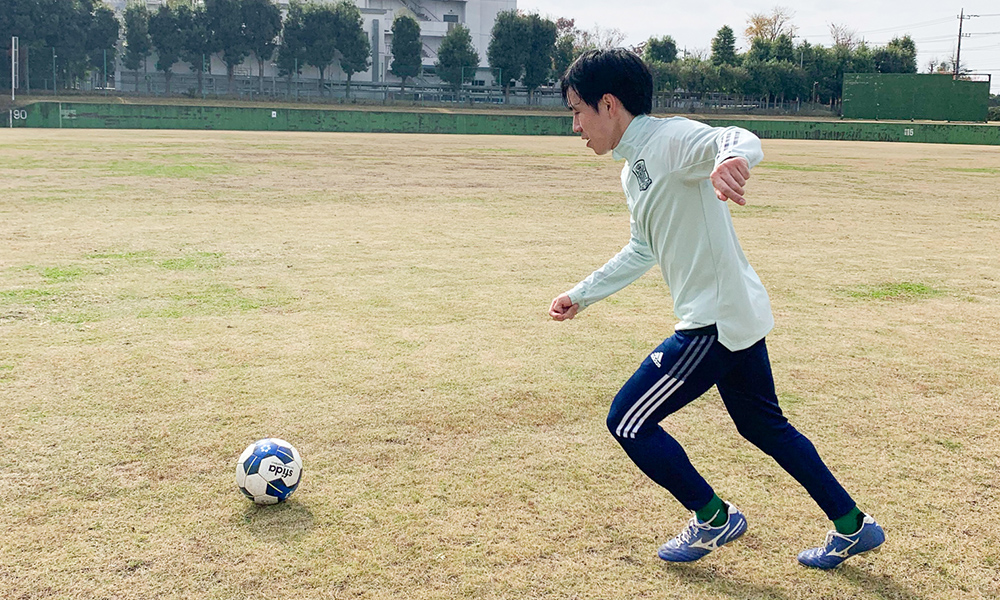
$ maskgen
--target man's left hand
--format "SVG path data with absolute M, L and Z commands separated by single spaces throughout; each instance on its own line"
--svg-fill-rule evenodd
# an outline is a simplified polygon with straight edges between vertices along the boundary
M 750 176 L 750 170 L 748 161 L 741 157 L 734 157 L 725 160 L 716 167 L 710 176 L 716 195 L 721 201 L 731 200 L 741 206 L 747 203 L 743 196 L 745 192 L 744 187 Z

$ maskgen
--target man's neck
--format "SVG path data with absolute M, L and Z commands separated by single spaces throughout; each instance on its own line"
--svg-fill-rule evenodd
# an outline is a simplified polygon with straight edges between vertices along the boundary
M 628 127 L 634 119 L 635 117 L 626 111 L 623 110 L 621 116 L 616 122 L 615 133 L 617 138 L 612 147 L 614 150 L 619 145 L 624 134 Z

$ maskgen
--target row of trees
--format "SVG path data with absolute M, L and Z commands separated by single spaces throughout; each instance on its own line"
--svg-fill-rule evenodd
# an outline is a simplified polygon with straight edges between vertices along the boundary
M 369 69 L 371 42 L 365 32 L 360 9 L 350 0 L 327 3 L 292 1 L 284 18 L 274 0 L 206 0 L 196 3 L 170 2 L 150 12 L 142 0 L 127 5 L 122 28 L 111 9 L 97 0 L 0 0 L 0 40 L 18 35 L 28 71 L 54 73 L 63 83 L 82 76 L 90 69 L 114 64 L 120 36 L 123 40 L 122 66 L 138 75 L 147 58 L 156 53 L 155 67 L 164 73 L 169 94 L 172 69 L 183 62 L 197 74 L 199 94 L 210 57 L 217 56 L 226 66 L 230 93 L 234 92 L 235 70 L 253 56 L 262 89 L 264 65 L 272 60 L 289 83 L 308 65 L 318 69 L 321 86 L 329 68 L 336 63 L 346 76 L 349 94 L 352 75 Z M 644 56 L 653 71 L 658 91 L 717 92 L 777 100 L 804 99 L 826 102 L 838 101 L 844 72 L 916 73 L 916 47 L 910 36 L 894 39 L 884 47 L 870 47 L 841 25 L 830 27 L 836 43 L 831 48 L 794 41 L 795 30 L 788 9 L 776 8 L 771 14 L 752 14 L 743 33 L 751 45 L 743 54 L 737 51 L 735 31 L 726 25 L 718 30 L 709 53 L 678 54 L 677 45 L 669 35 L 650 39 L 635 50 Z M 572 19 L 549 20 L 536 14 L 508 11 L 497 14 L 486 55 L 491 71 L 506 93 L 518 81 L 530 91 L 557 79 L 573 59 L 589 48 L 619 46 L 625 36 L 616 30 L 579 31 Z M 443 81 L 457 88 L 475 77 L 480 59 L 468 29 L 460 25 L 452 27 L 439 46 L 435 72 Z M 405 83 L 421 73 L 422 44 L 419 24 L 412 16 L 398 16 L 393 22 L 390 71 Z
M 98 0 L 0 0 L 0 42 L 6 48 L 12 36 L 18 36 L 20 52 L 23 59 L 22 76 L 32 72 L 48 74 L 51 79 L 65 81 L 81 76 L 91 69 L 113 69 L 116 57 L 116 48 L 120 34 L 120 24 L 112 9 Z M 10 78 L 10 54 L 4 64 L 0 64 L 0 74 Z
M 800 99 L 826 103 L 839 100 L 844 73 L 916 73 L 916 46 L 909 36 L 894 39 L 886 46 L 873 48 L 862 42 L 854 44 L 837 44 L 831 47 L 816 46 L 804 41 L 796 45 L 789 33 L 781 33 L 772 39 L 762 36 L 752 38 L 750 48 L 744 53 L 737 52 L 734 32 L 729 26 L 721 27 L 712 41 L 710 55 L 692 54 L 679 58 L 675 41 L 669 36 L 650 39 L 643 48 L 643 56 L 650 66 L 658 91 L 683 90 L 694 93 L 719 92 L 777 100 Z
M 67 86 L 93 70 L 112 70 L 119 57 L 126 70 L 139 72 L 149 56 L 156 55 L 155 67 L 165 74 L 168 94 L 173 67 L 184 62 L 198 75 L 199 93 L 210 58 L 215 55 L 226 65 L 230 92 L 233 92 L 235 70 L 252 55 L 261 74 L 265 63 L 276 59 L 283 74 L 290 77 L 309 64 L 319 69 L 320 78 L 336 60 L 348 78 L 369 68 L 371 43 L 364 31 L 360 9 L 350 0 L 329 4 L 292 2 L 285 18 L 273 0 L 205 0 L 201 2 L 171 2 L 149 12 L 144 1 L 132 2 L 126 7 L 121 24 L 112 9 L 99 0 L 0 0 L 0 39 L 19 38 L 22 77 L 32 77 Z M 410 25 L 418 45 L 409 51 L 419 65 L 419 26 L 414 20 Z M 10 81 L 9 49 L 7 61 L 0 61 L 0 76 Z
M 209 56 L 217 55 L 226 66 L 229 91 L 233 94 L 235 69 L 252 56 L 255 60 L 262 90 L 264 64 L 276 58 L 281 73 L 290 78 L 307 65 L 317 67 L 322 81 L 328 68 L 337 61 L 348 78 L 348 87 L 353 74 L 369 69 L 370 43 L 364 31 L 361 11 L 352 1 L 342 0 L 334 4 L 292 3 L 283 21 L 279 7 L 271 0 L 205 0 L 204 5 L 164 4 L 151 14 L 144 3 L 130 4 L 125 11 L 125 48 L 123 60 L 125 68 L 137 72 L 148 56 L 155 52 L 157 56 L 156 68 L 165 74 L 168 95 L 172 68 L 179 63 L 187 63 L 197 75 L 200 94 Z

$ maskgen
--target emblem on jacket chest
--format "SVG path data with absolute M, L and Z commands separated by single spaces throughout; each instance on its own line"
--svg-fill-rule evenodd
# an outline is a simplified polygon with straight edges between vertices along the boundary
M 652 181 L 647 171 L 644 160 L 640 159 L 634 163 L 631 169 L 632 173 L 636 176 L 640 191 L 644 191 L 651 185 Z

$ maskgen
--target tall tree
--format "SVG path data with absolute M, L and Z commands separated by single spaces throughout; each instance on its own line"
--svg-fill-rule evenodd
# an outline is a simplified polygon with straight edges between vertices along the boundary
M 498 13 L 491 32 L 491 38 L 487 51 L 487 59 L 490 67 L 499 73 L 504 92 L 505 100 L 509 95 L 509 88 L 512 83 L 521 78 L 530 48 L 527 42 L 530 34 L 528 21 L 514 9 Z
M 678 86 L 690 92 L 699 94 L 715 90 L 718 86 L 718 70 L 708 61 L 695 56 L 689 56 L 677 61 L 677 68 Z
M 866 43 L 862 42 L 850 53 L 849 66 L 845 72 L 862 73 L 872 73 L 876 72 L 876 64 L 874 52 Z
M 795 62 L 797 57 L 794 51 L 794 43 L 790 35 L 783 34 L 772 42 L 771 56 L 776 60 L 780 61 Z
M 37 2 L 27 2 L 19 0 L 0 0 L 0 47 L 8 49 L 12 36 L 18 36 L 19 42 L 20 54 L 22 61 L 26 62 L 33 53 L 30 48 L 37 45 L 38 34 L 35 29 L 38 7 Z M 10 58 L 7 54 L 7 60 L 0 60 L 0 82 L 10 82 Z M 22 70 L 22 86 L 30 85 L 26 72 Z M 0 51 L 0 57 L 5 56 L 4 52 Z
M 319 83 L 321 96 L 325 93 L 325 71 L 333 62 L 336 57 L 337 49 L 338 19 L 334 6 L 329 4 L 310 3 L 306 6 L 301 36 L 304 47 L 303 57 L 306 63 L 315 67 L 319 70 Z
M 208 17 L 203 5 L 197 4 L 191 7 L 182 4 L 177 7 L 178 21 L 184 37 L 180 55 L 182 61 L 187 62 L 196 73 L 199 96 L 203 93 L 203 76 L 210 63 L 212 52 L 212 48 L 209 37 L 208 22 Z
M 128 5 L 124 13 L 125 29 L 125 43 L 124 64 L 126 68 L 135 72 L 135 82 L 136 92 L 139 92 L 139 69 L 151 52 L 151 42 L 148 29 L 150 16 L 145 2 L 137 1 Z
M 289 9 L 284 21 L 281 40 L 277 53 L 277 62 L 279 75 L 287 77 L 288 93 L 291 94 L 293 76 L 299 75 L 303 66 L 307 63 L 306 57 L 307 49 L 305 38 L 305 26 L 307 5 L 297 0 L 292 0 L 289 5 Z
M 561 78 L 578 55 L 576 52 L 575 39 L 572 35 L 564 34 L 557 39 L 553 54 L 553 72 L 554 78 Z
M 529 92 L 529 98 L 532 98 L 535 90 L 549 79 L 551 70 L 557 32 L 556 24 L 551 20 L 540 17 L 536 12 L 526 17 L 529 31 L 528 52 L 524 65 L 523 81 Z
M 363 19 L 359 8 L 351 0 L 345 0 L 336 4 L 336 12 L 338 16 L 337 49 L 341 55 L 340 64 L 341 68 L 347 76 L 346 96 L 350 98 L 350 90 L 351 80 L 354 73 L 366 71 L 370 67 L 371 43 L 363 27 Z
M 250 51 L 257 59 L 260 91 L 264 91 L 264 84 L 263 71 L 265 62 L 271 60 L 277 46 L 277 38 L 281 30 L 282 21 L 280 8 L 271 0 L 242 0 L 241 6 L 247 44 Z
M 917 73 L 917 67 L 916 58 L 917 52 L 915 44 L 910 35 L 899 38 L 893 38 L 886 46 L 875 51 L 876 68 L 882 73 Z
M 765 62 L 769 60 L 773 57 L 773 44 L 761 36 L 751 39 L 751 44 L 749 50 L 744 54 L 743 63 L 754 62 Z
M 762 38 L 769 42 L 775 42 L 780 35 L 787 35 L 793 38 L 797 28 L 791 23 L 795 12 L 783 6 L 775 6 L 770 14 L 762 13 L 754 13 L 749 16 L 744 34 L 747 39 Z
M 87 44 L 89 57 L 91 65 L 100 70 L 105 82 L 107 78 L 107 69 L 109 65 L 114 70 L 117 53 L 117 44 L 120 34 L 120 24 L 112 9 L 108 6 L 103 4 L 96 7 L 89 27 Z
M 391 27 L 392 35 L 391 49 L 392 61 L 390 72 L 401 79 L 401 93 L 404 93 L 407 79 L 418 76 L 421 71 L 421 58 L 422 42 L 420 38 L 420 26 L 412 16 L 406 15 L 399 15 L 394 20 Z
M 156 69 L 164 73 L 165 79 L 166 93 L 169 97 L 171 90 L 172 68 L 175 63 L 179 62 L 184 42 L 184 34 L 180 29 L 176 10 L 164 4 L 159 6 L 158 10 L 149 17 L 149 31 L 152 44 L 157 54 Z
M 728 26 L 723 25 L 717 32 L 712 41 L 711 48 L 711 63 L 717 66 L 724 65 L 730 65 L 734 66 L 740 63 L 736 53 L 736 41 L 734 31 Z
M 744 87 L 749 77 L 746 69 L 741 65 L 734 65 L 727 63 L 723 63 L 715 66 L 718 71 L 718 91 L 730 94 L 739 94 L 743 93 Z
M 242 0 L 205 0 L 205 7 L 210 44 L 214 54 L 216 51 L 226 65 L 227 71 L 228 91 L 230 95 L 235 93 L 235 69 L 248 57 L 251 52 L 247 38 L 241 7 Z
M 66 87 L 74 80 L 82 78 L 88 68 L 87 43 L 94 7 L 93 0 L 38 0 L 33 19 L 36 37 L 31 49 L 34 56 L 41 59 L 42 72 L 53 73 L 54 79 Z
M 438 59 L 435 64 L 436 72 L 441 79 L 449 84 L 457 91 L 464 82 L 471 80 L 479 63 L 479 55 L 472 42 L 471 35 L 468 28 L 462 25 L 457 25 L 444 36 L 438 50 Z
M 648 62 L 652 62 L 673 63 L 677 58 L 677 46 L 675 41 L 670 35 L 666 35 L 660 38 L 654 37 L 649 38 L 645 46 L 643 57 Z

